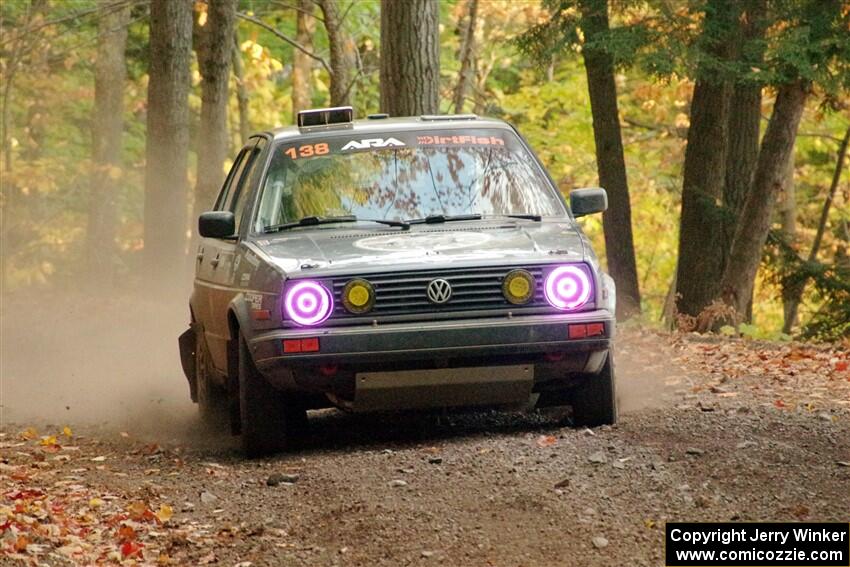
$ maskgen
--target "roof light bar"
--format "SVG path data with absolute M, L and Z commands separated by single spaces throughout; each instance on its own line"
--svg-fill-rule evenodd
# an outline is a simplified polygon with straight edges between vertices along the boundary
M 315 109 L 306 110 L 298 112 L 297 117 L 297 124 L 299 128 L 326 126 L 336 124 L 345 124 L 352 123 L 354 118 L 353 109 L 350 105 L 343 107 L 338 107 Z
M 477 120 L 479 115 L 473 114 L 457 114 L 437 115 L 433 115 L 427 114 L 420 116 L 420 120 L 425 121 L 454 121 Z

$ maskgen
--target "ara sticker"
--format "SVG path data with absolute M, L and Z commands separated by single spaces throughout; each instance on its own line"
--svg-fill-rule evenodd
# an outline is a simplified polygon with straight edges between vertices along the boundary
M 506 142 L 501 138 L 490 136 L 456 135 L 449 136 L 427 135 L 417 136 L 417 143 L 420 145 L 481 145 L 504 146 Z
M 392 137 L 390 138 L 375 138 L 359 140 L 351 140 L 341 148 L 341 151 L 366 149 L 371 148 L 400 147 L 406 145 L 401 141 Z

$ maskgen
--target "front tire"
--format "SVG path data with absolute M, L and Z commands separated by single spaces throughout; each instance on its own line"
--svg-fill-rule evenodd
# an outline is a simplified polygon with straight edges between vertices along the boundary
M 251 458 L 280 452 L 292 446 L 306 423 L 306 410 L 289 399 L 285 393 L 276 389 L 267 382 L 257 369 L 244 338 L 240 334 L 239 341 L 238 368 L 239 386 L 239 404 L 241 427 L 241 440 L 244 453 Z
M 594 427 L 604 425 L 614 425 L 618 419 L 618 411 L 616 393 L 616 384 L 614 368 L 613 354 L 609 351 L 606 362 L 598 375 L 586 377 L 580 385 L 575 388 L 572 398 L 573 416 L 573 423 L 578 426 Z

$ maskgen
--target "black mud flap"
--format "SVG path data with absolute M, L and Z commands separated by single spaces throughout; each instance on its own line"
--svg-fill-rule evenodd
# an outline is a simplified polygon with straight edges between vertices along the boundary
M 181 363 L 185 375 L 189 383 L 191 399 L 197 402 L 197 387 L 195 379 L 196 374 L 195 365 L 195 359 L 196 337 L 194 328 L 190 328 L 180 335 L 178 339 Z

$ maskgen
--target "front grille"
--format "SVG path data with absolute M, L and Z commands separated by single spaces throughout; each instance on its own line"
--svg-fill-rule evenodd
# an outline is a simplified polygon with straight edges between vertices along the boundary
M 507 309 L 513 311 L 535 308 L 549 307 L 543 295 L 543 266 L 528 267 L 508 266 L 504 267 L 481 267 L 407 271 L 370 275 L 366 277 L 375 290 L 375 306 L 369 313 L 358 315 L 348 313 L 342 303 L 341 291 L 350 278 L 338 278 L 333 280 L 333 292 L 335 301 L 334 320 L 359 318 L 372 319 L 386 316 Z M 502 281 L 509 272 L 519 268 L 525 269 L 533 275 L 535 280 L 535 292 L 531 301 L 523 305 L 515 305 L 508 302 L 502 292 Z M 433 279 L 443 278 L 451 284 L 452 294 L 448 302 L 443 304 L 434 304 L 427 298 L 427 286 Z

